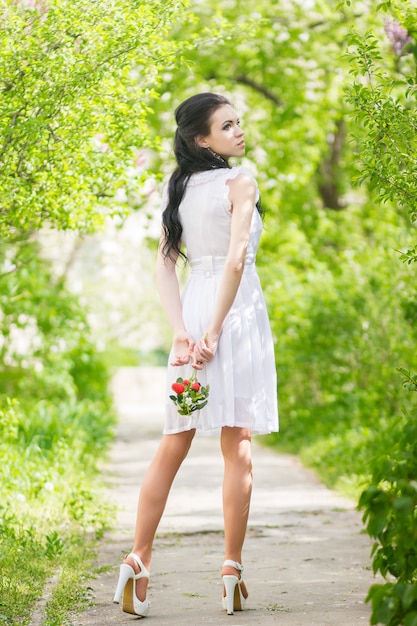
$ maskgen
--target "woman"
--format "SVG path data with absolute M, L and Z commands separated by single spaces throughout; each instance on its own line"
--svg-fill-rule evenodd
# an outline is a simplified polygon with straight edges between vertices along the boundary
M 120 568 L 120 575 L 114 601 L 118 603 L 123 598 L 123 611 L 141 616 L 146 616 L 150 608 L 147 592 L 153 540 L 174 478 L 188 452 L 195 433 L 210 434 L 220 433 L 221 448 L 224 459 L 223 502 L 224 520 L 225 556 L 221 574 L 224 582 L 223 606 L 229 614 L 242 609 L 248 594 L 242 579 L 242 549 L 246 532 L 252 486 L 251 435 L 276 431 L 278 427 L 275 369 L 272 338 L 264 300 L 255 267 L 255 256 L 263 224 L 257 207 L 259 197 L 256 182 L 248 170 L 242 166 L 231 168 L 227 159 L 245 154 L 244 134 L 235 111 L 227 99 L 217 94 L 203 93 L 187 99 L 176 110 L 177 127 L 174 148 L 177 164 L 163 197 L 163 229 L 158 254 L 156 274 L 161 300 L 173 329 L 173 345 L 169 360 L 165 428 L 160 446 L 143 480 L 138 506 L 134 547 Z M 179 415 L 176 405 L 169 399 L 171 383 L 178 377 L 189 378 L 193 367 L 202 386 L 211 385 L 207 406 L 189 415 Z M 191 274 L 181 298 L 176 271 L 177 261 L 185 257 L 191 266 Z

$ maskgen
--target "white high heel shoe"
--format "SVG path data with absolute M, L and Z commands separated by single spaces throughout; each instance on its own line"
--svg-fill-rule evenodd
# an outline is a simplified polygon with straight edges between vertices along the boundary
M 121 564 L 119 578 L 113 602 L 119 604 L 122 599 L 122 609 L 124 612 L 143 617 L 148 615 L 150 607 L 150 602 L 147 595 L 144 601 L 140 601 L 136 595 L 136 588 L 135 581 L 144 578 L 149 578 L 150 574 L 139 557 L 135 553 L 131 553 L 127 556 L 134 560 L 140 568 L 140 572 L 136 574 L 132 566 L 126 563 Z
M 234 611 L 239 611 L 244 610 L 246 602 L 246 598 L 244 597 L 241 589 L 243 566 L 238 562 L 231 560 L 225 560 L 222 566 L 230 566 L 234 568 L 239 572 L 240 576 L 232 575 L 223 575 L 222 577 L 225 589 L 225 594 L 222 599 L 223 609 L 226 609 L 228 615 L 233 615 Z

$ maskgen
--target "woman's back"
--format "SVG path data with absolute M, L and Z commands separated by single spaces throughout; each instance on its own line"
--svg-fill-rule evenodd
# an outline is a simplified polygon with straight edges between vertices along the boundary
M 182 239 L 187 251 L 187 257 L 191 263 L 202 257 L 225 257 L 228 253 L 232 218 L 228 181 L 241 174 L 252 176 L 247 168 L 240 166 L 229 169 L 224 168 L 194 173 L 189 181 L 179 209 L 179 215 L 183 230 Z M 246 256 L 246 264 L 254 262 L 262 228 L 262 223 L 258 211 L 255 210 L 253 216 L 249 244 Z

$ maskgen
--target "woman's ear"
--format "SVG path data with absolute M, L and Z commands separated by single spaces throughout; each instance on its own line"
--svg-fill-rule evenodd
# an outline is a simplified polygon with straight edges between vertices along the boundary
M 199 147 L 204 148 L 208 148 L 208 145 L 207 138 L 204 136 L 199 135 L 194 138 L 195 142 Z

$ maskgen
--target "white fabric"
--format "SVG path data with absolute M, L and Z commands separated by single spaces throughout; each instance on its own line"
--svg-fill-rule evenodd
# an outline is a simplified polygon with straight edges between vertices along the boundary
M 273 342 L 264 298 L 255 266 L 256 253 L 262 230 L 262 222 L 256 207 L 253 214 L 249 244 L 242 279 L 233 305 L 224 324 L 215 358 L 201 371 L 197 372 L 198 381 L 204 386 L 210 383 L 210 391 L 207 406 L 189 416 L 179 416 L 176 406 L 168 397 L 173 394 L 170 386 L 178 377 L 189 378 L 192 372 L 191 366 L 175 367 L 168 364 L 165 435 L 196 428 L 198 434 L 216 434 L 224 426 L 249 427 L 254 435 L 278 431 L 277 389 Z M 253 175 L 245 168 L 241 166 L 230 169 L 222 169 L 192 174 L 179 210 L 183 231 L 182 240 L 186 247 L 191 269 L 191 273 L 182 295 L 183 314 L 186 330 L 197 340 L 204 336 L 213 311 L 220 282 L 225 258 L 228 252 L 232 214 L 227 181 L 240 174 Z M 173 360 L 172 350 L 168 363 Z

